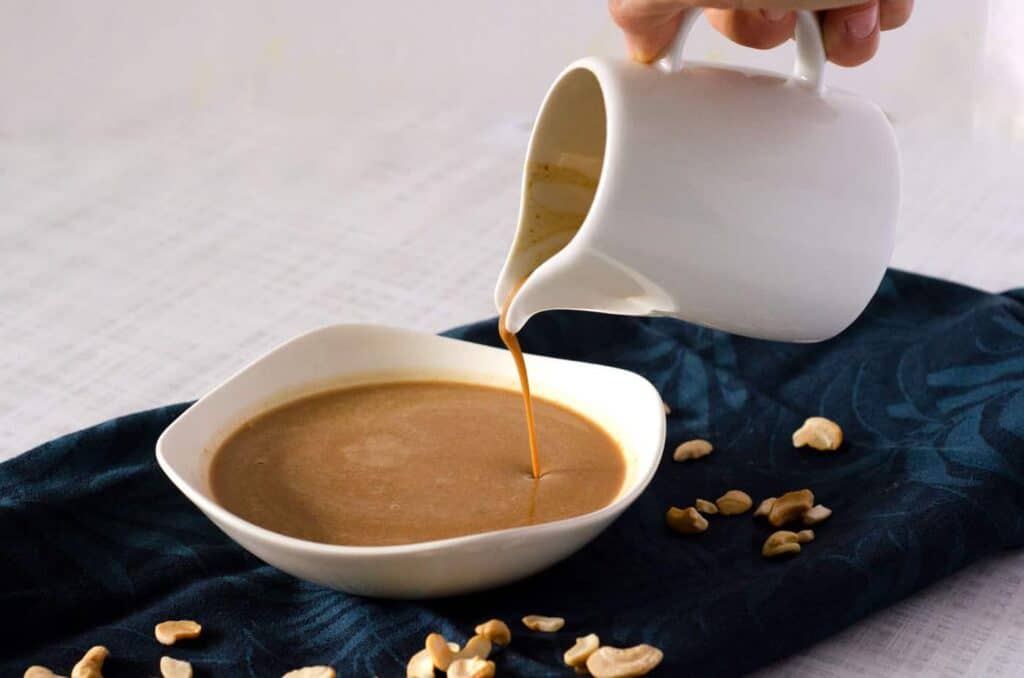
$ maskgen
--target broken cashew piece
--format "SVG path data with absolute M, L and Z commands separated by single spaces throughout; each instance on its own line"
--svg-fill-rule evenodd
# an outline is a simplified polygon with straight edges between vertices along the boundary
M 565 619 L 560 617 L 550 617 L 539 615 L 527 615 L 522 618 L 522 623 L 528 628 L 535 631 L 546 632 L 555 632 L 564 627 Z
M 62 678 L 46 667 L 38 665 L 33 665 L 26 669 L 23 675 L 23 678 Z
M 666 514 L 666 521 L 669 527 L 675 531 L 684 534 L 695 534 L 704 532 L 708 526 L 708 521 L 693 507 L 682 509 L 675 507 L 670 507 Z
M 406 670 L 406 678 L 434 678 L 435 674 L 433 660 L 428 650 L 424 648 L 418 652 L 409 660 Z
M 425 649 L 431 657 L 433 665 L 442 671 L 446 671 L 451 662 L 455 659 L 460 650 L 456 643 L 449 642 L 440 634 L 432 633 L 427 636 L 425 643 Z
M 576 668 L 585 666 L 588 658 L 599 648 L 600 644 L 599 637 L 592 633 L 582 637 L 577 637 L 575 644 L 563 654 L 564 663 L 569 666 Z
M 432 633 L 426 637 L 425 648 L 432 660 L 433 665 L 440 670 L 447 671 L 452 663 L 457 660 L 477 657 L 485 659 L 489 656 L 492 648 L 490 640 L 480 635 L 473 636 L 460 651 L 458 644 L 449 642 L 440 634 Z
M 798 543 L 802 544 L 810 542 L 815 539 L 815 535 L 814 531 L 809 529 L 797 531 L 797 539 Z
M 475 633 L 488 639 L 493 643 L 503 646 L 508 645 L 511 639 L 511 632 L 508 626 L 503 621 L 496 619 L 491 619 L 475 627 Z
M 730 490 L 716 500 L 716 504 L 719 511 L 722 515 L 736 515 L 741 514 L 749 510 L 753 503 L 751 497 L 745 492 L 738 490 Z
M 803 489 L 796 491 L 788 492 L 776 499 L 773 503 L 768 516 L 769 523 L 775 527 L 780 527 L 785 524 L 801 517 L 814 506 L 814 494 L 809 490 Z
M 463 648 L 454 655 L 453 660 L 478 658 L 487 659 L 491 652 L 492 648 L 492 644 L 490 640 L 484 636 L 480 635 L 476 635 L 469 639 Z
M 608 646 L 601 647 L 587 658 L 586 667 L 594 678 L 634 678 L 645 675 L 655 668 L 662 661 L 663 653 L 658 649 L 645 643 L 629 648 L 621 649 Z
M 414 654 L 407 664 L 406 678 L 434 678 L 435 674 L 435 668 L 434 661 L 428 649 L 425 648 Z M 451 642 L 447 642 L 447 647 L 453 655 L 459 652 L 459 648 L 458 644 Z
M 817 504 L 805 512 L 802 517 L 803 523 L 806 525 L 815 525 L 825 520 L 831 516 L 832 510 L 825 506 L 820 504 Z
M 842 445 L 843 437 L 842 431 L 838 424 L 824 417 L 809 417 L 804 423 L 792 436 L 793 446 L 798 447 L 808 446 L 819 451 L 835 451 Z
M 160 660 L 160 669 L 162 678 L 192 678 L 193 672 L 191 664 L 185 661 L 172 658 L 168 656 L 163 656 Z M 306 678 L 312 678 L 311 676 Z
M 708 441 L 701 439 L 695 439 L 679 444 L 673 454 L 673 460 L 677 462 L 687 461 L 700 458 L 708 455 L 713 451 L 713 447 Z
M 189 639 L 193 639 L 199 637 L 202 629 L 201 625 L 194 621 L 190 620 L 171 620 L 162 622 L 156 625 L 154 629 L 154 634 L 158 642 L 164 645 L 174 645 L 178 640 Z
M 336 673 L 334 669 L 328 666 L 318 665 L 319 666 L 304 667 L 290 671 L 283 676 L 283 678 L 336 678 Z
M 763 546 L 762 551 L 762 555 L 769 558 L 782 555 L 799 553 L 801 550 L 798 534 L 791 531 L 780 530 L 775 532 L 768 537 Z
M 94 646 L 88 650 L 79 662 L 75 664 L 71 672 L 71 678 L 102 678 L 102 664 L 109 655 L 109 650 L 103 646 Z
M 760 502 L 753 514 L 753 518 L 762 517 L 767 517 L 769 514 L 776 499 L 776 497 L 768 497 Z
M 671 409 L 669 405 L 663 401 L 663 408 L 665 415 L 669 415 L 671 413 Z
M 698 512 L 706 514 L 717 514 L 719 510 L 718 506 L 713 502 L 703 499 L 697 498 L 694 505 Z
M 447 672 L 447 678 L 493 678 L 495 674 L 495 663 L 479 657 L 473 657 L 471 658 L 463 658 L 453 661 Z

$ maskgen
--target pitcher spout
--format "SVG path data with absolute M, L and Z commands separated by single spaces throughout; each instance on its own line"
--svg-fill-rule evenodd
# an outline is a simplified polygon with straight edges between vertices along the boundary
M 546 261 L 527 278 L 511 301 L 506 318 L 506 325 L 511 332 L 519 332 L 531 317 L 541 312 L 554 309 L 591 311 L 627 315 L 644 315 L 670 313 L 673 305 L 667 294 L 650 280 L 600 252 L 581 246 L 578 241 L 573 241 L 560 252 Z M 510 281 L 506 287 L 510 292 L 518 281 Z

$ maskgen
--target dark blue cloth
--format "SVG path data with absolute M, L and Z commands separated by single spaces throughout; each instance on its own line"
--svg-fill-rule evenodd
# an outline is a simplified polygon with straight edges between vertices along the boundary
M 493 616 L 512 621 L 513 643 L 495 658 L 502 676 L 567 676 L 559 658 L 576 636 L 595 631 L 608 644 L 652 643 L 666 652 L 659 676 L 731 676 L 787 655 L 985 556 L 1024 543 L 1024 290 L 997 295 L 892 271 L 864 316 L 840 337 L 818 345 L 789 345 L 739 338 L 668 319 L 638 319 L 565 312 L 537 316 L 521 337 L 530 352 L 617 365 L 648 376 L 671 406 L 667 451 L 686 438 L 707 437 L 717 446 L 710 458 L 676 465 L 668 452 L 650 488 L 618 522 L 579 554 L 537 576 L 496 591 L 441 601 L 399 602 L 367 600 L 306 584 L 263 564 L 224 537 L 162 476 L 153 459 L 154 440 L 185 406 L 177 405 L 120 418 L 56 440 L 0 466 L 0 676 L 15 676 L 35 661 L 66 672 L 88 646 L 102 642 L 111 649 L 107 677 L 153 675 L 163 649 L 152 640 L 152 625 L 167 618 L 196 618 L 205 625 L 203 638 L 168 652 L 195 663 L 198 676 L 272 676 L 308 663 L 332 664 L 342 676 L 399 676 L 429 630 L 463 642 L 476 623 Z M 807 486 L 836 512 L 798 558 L 767 562 L 759 550 L 770 529 L 747 516 L 712 518 L 708 533 L 686 538 L 665 529 L 665 509 L 741 487 L 756 499 Z M 835 454 L 795 449 L 789 437 L 807 415 L 825 415 L 843 424 L 847 443 Z M 566 629 L 554 635 L 527 633 L 515 620 L 529 612 L 567 617 Z M 451 335 L 498 346 L 493 319 L 451 331 Z

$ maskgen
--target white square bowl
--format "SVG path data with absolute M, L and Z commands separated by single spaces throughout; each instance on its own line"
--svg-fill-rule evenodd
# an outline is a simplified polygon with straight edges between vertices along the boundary
M 601 424 L 620 445 L 627 460 L 626 479 L 615 501 L 598 511 L 558 521 L 427 542 L 389 546 L 344 546 L 311 542 L 275 533 L 238 517 L 214 502 L 208 481 L 209 460 L 222 441 L 247 420 L 265 410 L 303 396 L 344 386 L 377 382 L 444 379 L 519 390 L 518 378 L 510 355 L 504 350 L 438 336 L 379 326 L 337 324 L 298 337 L 269 352 L 205 395 L 167 428 L 156 443 L 156 457 L 161 468 L 180 491 L 231 538 L 260 559 L 299 578 L 355 594 L 408 599 L 459 594 L 493 587 L 533 574 L 569 556 L 599 534 L 638 497 L 651 480 L 659 462 L 665 439 L 665 419 L 661 397 L 649 381 L 630 371 L 592 364 L 530 355 L 526 357 L 533 394 L 563 404 Z

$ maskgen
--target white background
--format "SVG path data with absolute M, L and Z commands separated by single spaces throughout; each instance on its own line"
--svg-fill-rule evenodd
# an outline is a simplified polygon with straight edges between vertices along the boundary
M 492 314 L 491 290 L 515 223 L 520 165 L 533 115 L 552 76 L 577 55 L 622 53 L 619 37 L 598 0 L 385 3 L 228 1 L 62 3 L 46 0 L 29 3 L 0 2 L 0 460 L 53 437 L 134 410 L 194 398 L 259 354 L 296 333 L 331 322 L 366 320 L 435 331 Z M 909 26 L 884 36 L 879 58 L 858 70 L 829 69 L 828 81 L 877 99 L 894 121 L 904 157 L 904 205 L 894 265 L 995 290 L 1024 285 L 1024 15 L 1016 0 L 922 0 Z M 1024 556 L 1013 554 L 972 568 L 771 670 L 770 675 L 1024 675 Z M 792 46 L 762 54 L 730 45 L 703 26 L 693 32 L 689 56 L 787 70 Z

